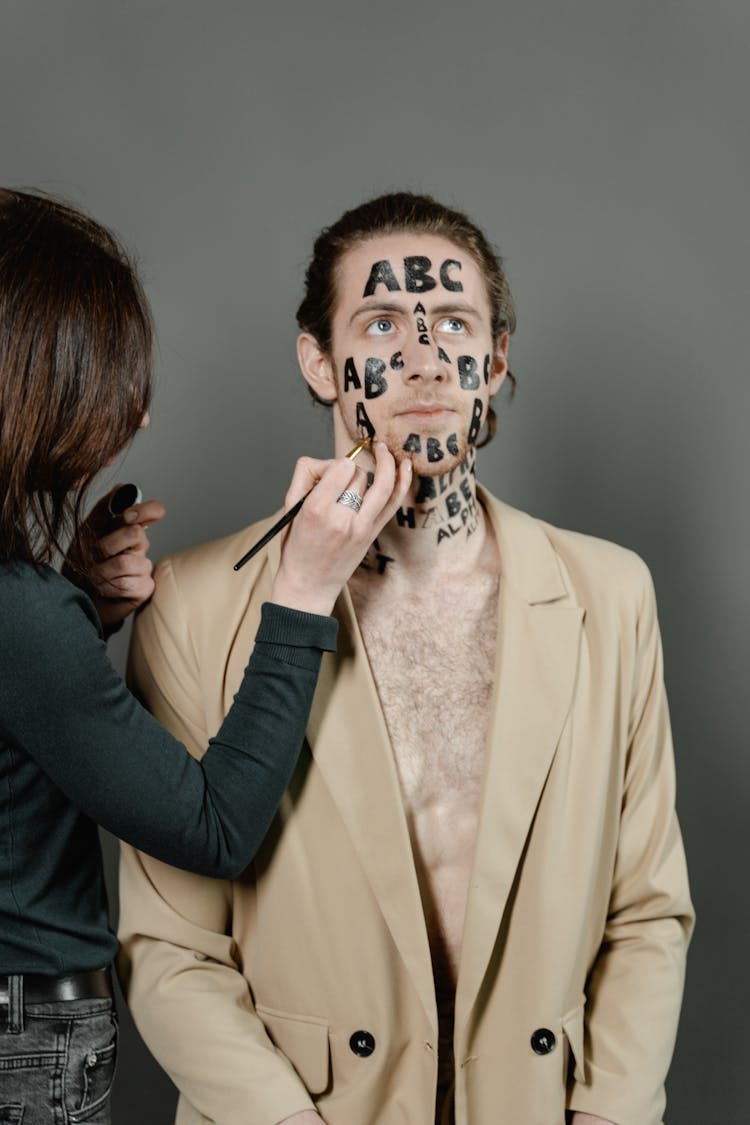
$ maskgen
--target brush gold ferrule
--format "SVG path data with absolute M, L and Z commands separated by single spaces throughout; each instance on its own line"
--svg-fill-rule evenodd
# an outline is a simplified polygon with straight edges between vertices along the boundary
M 353 461 L 366 447 L 372 443 L 373 438 L 368 435 L 357 443 L 346 455 L 346 459 Z

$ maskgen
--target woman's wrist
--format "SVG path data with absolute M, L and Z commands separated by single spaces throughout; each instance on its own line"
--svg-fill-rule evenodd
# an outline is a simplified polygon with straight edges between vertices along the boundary
M 325 616 L 330 616 L 336 599 L 337 593 L 314 587 L 306 582 L 295 581 L 293 577 L 285 572 L 282 564 L 274 580 L 269 600 L 279 605 L 309 613 L 319 614 Z

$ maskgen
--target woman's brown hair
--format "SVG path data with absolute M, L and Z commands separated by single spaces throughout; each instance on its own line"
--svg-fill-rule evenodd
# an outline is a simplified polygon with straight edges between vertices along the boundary
M 331 354 L 331 323 L 336 301 L 337 268 L 344 254 L 355 245 L 372 238 L 403 231 L 442 236 L 471 254 L 484 277 L 490 304 L 494 339 L 506 332 L 512 334 L 516 327 L 516 312 L 502 260 L 481 231 L 464 213 L 448 208 L 430 196 L 399 192 L 381 195 L 347 212 L 335 223 L 322 231 L 314 243 L 313 255 L 305 275 L 305 295 L 297 311 L 297 321 L 300 329 L 313 335 L 323 351 Z M 490 405 L 486 421 L 487 431 L 479 446 L 486 445 L 494 436 L 497 422 L 495 413 Z M 515 390 L 516 378 L 508 371 L 511 387 Z M 318 403 L 324 401 L 311 392 Z
M 0 189 L 0 561 L 48 562 L 67 537 L 79 535 L 83 497 L 95 476 L 128 443 L 141 423 L 151 397 L 152 323 L 148 305 L 134 267 L 115 236 L 75 207 L 42 194 Z

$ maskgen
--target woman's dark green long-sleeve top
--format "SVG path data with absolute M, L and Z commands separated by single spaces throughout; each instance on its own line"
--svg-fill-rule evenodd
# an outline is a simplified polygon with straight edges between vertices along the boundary
M 116 939 L 109 929 L 97 824 L 163 861 L 203 874 L 226 877 L 243 870 L 262 841 L 293 770 L 302 744 L 323 650 L 335 650 L 336 620 L 266 604 L 246 673 L 232 708 L 199 762 L 138 703 L 108 660 L 98 616 L 89 598 L 51 568 L 1 564 L 0 569 L 0 973 L 56 974 L 108 965 L 117 951 Z

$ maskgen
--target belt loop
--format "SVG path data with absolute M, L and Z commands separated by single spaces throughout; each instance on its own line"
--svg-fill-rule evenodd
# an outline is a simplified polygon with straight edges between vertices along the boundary
M 10 974 L 8 978 L 8 1000 L 7 1031 L 11 1034 L 21 1034 L 24 1030 L 24 999 L 23 974 Z

